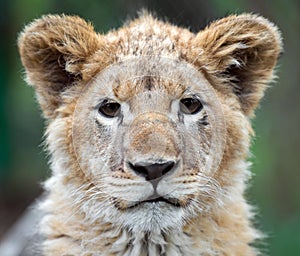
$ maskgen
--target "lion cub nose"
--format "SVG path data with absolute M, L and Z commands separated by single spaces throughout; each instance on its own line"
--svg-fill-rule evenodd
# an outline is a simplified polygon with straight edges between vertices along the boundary
M 173 161 L 167 161 L 169 162 L 159 163 L 137 163 L 133 164 L 129 163 L 130 166 L 133 171 L 137 174 L 146 178 L 146 180 L 150 181 L 156 179 L 162 178 L 162 176 L 166 174 L 172 170 L 175 164 Z

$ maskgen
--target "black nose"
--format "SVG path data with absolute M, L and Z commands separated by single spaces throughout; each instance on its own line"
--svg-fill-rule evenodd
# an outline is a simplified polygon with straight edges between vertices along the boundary
M 146 178 L 146 180 L 152 180 L 160 178 L 164 175 L 170 171 L 171 171 L 175 164 L 173 161 L 167 161 L 169 162 L 160 163 L 156 163 L 152 164 L 148 163 L 137 163 L 133 164 L 129 163 L 129 165 L 133 171 L 137 174 L 142 176 Z

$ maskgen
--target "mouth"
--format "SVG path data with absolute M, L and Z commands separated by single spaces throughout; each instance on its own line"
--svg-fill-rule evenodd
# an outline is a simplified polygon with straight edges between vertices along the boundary
M 181 207 L 181 205 L 178 199 L 172 198 L 156 197 L 158 198 L 149 199 L 137 202 L 130 206 L 129 208 L 133 208 L 140 205 L 145 204 L 158 204 L 162 202 L 165 203 L 169 204 L 175 207 Z

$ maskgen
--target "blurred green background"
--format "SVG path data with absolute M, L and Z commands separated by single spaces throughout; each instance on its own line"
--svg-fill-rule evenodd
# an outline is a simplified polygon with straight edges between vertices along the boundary
M 280 27 L 284 39 L 285 51 L 279 62 L 278 74 L 279 78 L 272 88 L 268 90 L 255 119 L 254 126 L 257 134 L 252 147 L 253 174 L 252 185 L 247 194 L 249 199 L 258 209 L 257 226 L 263 230 L 268 236 L 262 246 L 267 255 L 277 256 L 288 255 L 300 255 L 300 175 L 299 171 L 300 161 L 300 87 L 299 83 L 300 79 L 299 63 L 300 59 L 300 0 L 294 0 L 287 1 L 281 0 L 266 1 L 234 0 L 191 0 L 187 1 L 173 0 L 158 1 L 150 0 L 131 1 L 119 0 L 94 1 L 90 0 L 81 1 L 67 0 L 14 0 L 8 1 L 0 0 L 0 27 L 1 31 L 0 50 L 0 207 L 0 240 L 3 235 L 24 210 L 41 192 L 40 184 L 50 173 L 42 144 L 42 136 L 44 127 L 42 118 L 34 97 L 33 90 L 22 81 L 23 71 L 18 55 L 16 43 L 18 32 L 31 20 L 47 13 L 56 13 L 77 14 L 93 22 L 98 31 L 105 32 L 111 28 L 119 26 L 128 19 L 135 16 L 137 11 L 143 8 L 154 11 L 157 15 L 179 25 L 187 26 L 194 32 L 204 27 L 208 22 L 231 13 L 238 13 L 247 12 L 258 13 L 268 18 Z

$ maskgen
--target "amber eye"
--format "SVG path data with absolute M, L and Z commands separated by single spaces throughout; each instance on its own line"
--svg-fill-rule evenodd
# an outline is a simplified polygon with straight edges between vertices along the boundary
M 188 98 L 184 98 L 180 100 L 180 109 L 183 113 L 188 114 L 195 114 L 202 110 L 203 106 L 201 102 L 197 98 L 193 98 L 192 97 Z
M 110 118 L 116 117 L 120 112 L 120 105 L 119 103 L 108 100 L 104 100 L 100 105 L 98 111 L 104 116 Z

